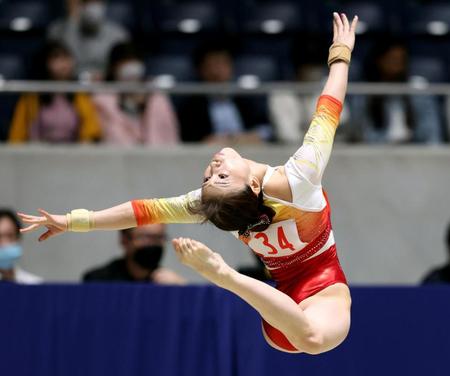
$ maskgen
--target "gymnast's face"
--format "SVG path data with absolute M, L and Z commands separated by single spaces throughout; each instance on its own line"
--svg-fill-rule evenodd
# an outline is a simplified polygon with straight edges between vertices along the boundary
M 224 148 L 214 155 L 211 160 L 204 173 L 202 188 L 204 193 L 213 195 L 242 190 L 247 184 L 251 184 L 251 171 L 248 162 L 237 152 L 231 148 Z

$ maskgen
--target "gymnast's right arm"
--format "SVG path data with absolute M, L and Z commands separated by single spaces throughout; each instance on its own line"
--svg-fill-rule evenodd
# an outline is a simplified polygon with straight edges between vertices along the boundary
M 40 228 L 44 227 L 48 230 L 39 237 L 39 241 L 45 240 L 52 236 L 68 231 L 83 232 L 98 230 L 117 230 L 155 223 L 199 223 L 203 222 L 203 218 L 189 213 L 189 205 L 199 199 L 201 195 L 200 189 L 177 197 L 157 199 L 134 200 L 106 209 L 94 212 L 83 209 L 77 209 L 65 215 L 59 215 L 51 214 L 41 209 L 37 210 L 41 213 L 41 216 L 34 216 L 21 213 L 17 213 L 23 222 L 29 225 L 20 232 L 30 232 Z

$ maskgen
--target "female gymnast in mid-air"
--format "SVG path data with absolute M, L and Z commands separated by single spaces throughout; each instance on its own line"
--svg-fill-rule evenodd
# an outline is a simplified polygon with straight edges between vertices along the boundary
M 234 149 L 225 148 L 213 156 L 205 171 L 201 189 L 176 198 L 135 200 L 105 210 L 93 212 L 83 209 L 76 209 L 65 215 L 53 215 L 39 209 L 41 216 L 19 214 L 22 220 L 29 225 L 21 231 L 28 232 L 45 226 L 48 230 L 39 237 L 40 241 L 66 231 L 116 230 L 153 223 L 197 223 L 209 221 L 222 230 L 229 231 L 248 246 L 262 259 L 276 284 L 276 288 L 236 272 L 216 253 L 200 242 L 187 238 L 174 239 L 173 244 L 178 257 L 182 263 L 192 268 L 211 282 L 234 293 L 246 301 L 261 314 L 264 337 L 271 346 L 282 351 L 317 354 L 333 349 L 345 339 L 349 331 L 351 298 L 344 274 L 339 263 L 330 218 L 330 209 L 326 194 L 321 185 L 322 176 L 330 155 L 333 141 L 346 91 L 351 52 L 354 46 L 357 16 L 350 23 L 345 15 L 334 13 L 333 25 L 334 37 L 328 61 L 330 68 L 329 76 L 319 100 L 312 122 L 302 145 L 284 166 L 273 167 L 242 158 Z

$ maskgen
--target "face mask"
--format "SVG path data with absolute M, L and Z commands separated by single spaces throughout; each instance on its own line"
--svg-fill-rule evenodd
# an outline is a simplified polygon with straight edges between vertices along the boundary
M 118 69 L 117 74 L 117 80 L 122 81 L 139 81 L 143 79 L 145 75 L 145 68 L 144 64 L 138 61 L 129 62 L 124 64 Z
M 15 243 L 17 244 L 13 244 L 5 246 L 1 246 L 0 249 L 0 269 L 8 270 L 12 268 L 17 261 L 22 255 L 22 248 L 19 244 Z
M 97 27 L 101 24 L 104 19 L 106 11 L 106 5 L 101 2 L 94 2 L 86 4 L 82 9 L 81 16 L 82 21 L 86 26 L 91 27 Z
M 163 246 L 144 246 L 137 249 L 134 254 L 134 260 L 137 264 L 146 269 L 151 270 L 155 270 L 159 265 L 159 263 L 162 257 L 163 251 Z

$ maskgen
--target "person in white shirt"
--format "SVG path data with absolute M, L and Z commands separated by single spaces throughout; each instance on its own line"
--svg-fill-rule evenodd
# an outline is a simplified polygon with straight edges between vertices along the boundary
M 17 265 L 17 263 L 22 255 L 21 236 L 20 230 L 21 224 L 14 212 L 8 209 L 0 209 L 0 281 L 4 281 L 21 284 L 38 284 L 43 282 L 43 279 L 24 270 Z

